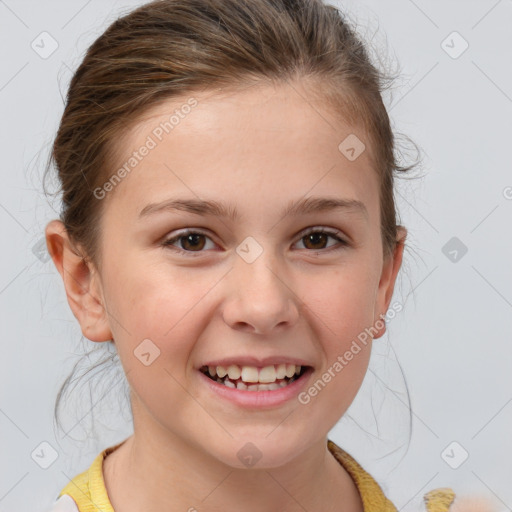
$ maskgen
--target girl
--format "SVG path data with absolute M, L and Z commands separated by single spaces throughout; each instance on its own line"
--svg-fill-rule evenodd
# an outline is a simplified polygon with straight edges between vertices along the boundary
M 119 512 L 262 510 L 363 512 L 397 510 L 374 479 L 349 454 L 326 438 L 328 433 L 352 403 L 366 374 L 373 339 L 382 337 L 408 231 L 397 223 L 393 195 L 393 172 L 410 170 L 396 164 L 389 119 L 381 98 L 383 76 L 373 67 L 363 46 L 338 10 L 317 0 L 162 0 L 149 3 L 116 21 L 93 43 L 72 79 L 52 155 L 62 185 L 63 207 L 61 218 L 50 222 L 46 229 L 47 246 L 64 283 L 69 304 L 88 340 L 114 344 L 129 383 L 134 435 L 100 453 L 89 468 L 69 482 L 59 495 L 54 510 Z M 448 510 L 455 498 L 451 489 L 438 489 L 424 495 L 427 510 Z

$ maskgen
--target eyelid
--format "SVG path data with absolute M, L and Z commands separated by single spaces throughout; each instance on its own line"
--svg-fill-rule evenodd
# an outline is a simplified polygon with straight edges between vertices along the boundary
M 333 228 L 329 228 L 320 226 L 313 226 L 300 231 L 296 236 L 300 239 L 305 236 L 311 233 L 324 233 L 333 236 L 341 237 L 343 235 L 341 231 L 337 229 Z
M 333 228 L 327 228 L 320 226 L 312 226 L 314 227 L 307 228 L 299 233 L 297 242 L 301 241 L 304 237 L 311 233 L 320 233 L 328 235 L 332 238 L 336 239 L 341 246 L 334 246 L 324 249 L 318 249 L 317 251 L 326 253 L 332 251 L 345 248 L 349 246 L 349 242 L 342 232 L 337 229 Z M 312 249 L 308 252 L 315 252 Z
M 172 243 L 179 241 L 179 239 L 190 234 L 198 234 L 203 235 L 208 238 L 212 239 L 209 233 L 205 231 L 200 228 L 185 228 L 177 231 L 173 236 L 168 238 L 164 238 L 161 244 L 164 248 L 169 248 L 179 254 L 185 254 L 193 257 L 202 255 L 206 251 L 187 251 L 178 247 L 173 246 Z
M 326 253 L 346 248 L 350 245 L 349 241 L 344 237 L 342 232 L 334 228 L 327 228 L 320 226 L 313 226 L 300 231 L 296 236 L 297 240 L 295 243 L 299 242 L 306 236 L 311 233 L 320 233 L 325 234 L 332 238 L 336 239 L 340 245 L 317 250 L 317 251 Z M 185 228 L 180 230 L 179 230 L 171 237 L 164 239 L 161 244 L 164 248 L 169 248 L 179 254 L 185 253 L 188 256 L 198 256 L 207 251 L 188 251 L 172 245 L 181 238 L 190 234 L 200 234 L 210 239 L 215 243 L 209 233 L 200 228 Z M 314 249 L 304 249 L 309 252 L 314 252 Z

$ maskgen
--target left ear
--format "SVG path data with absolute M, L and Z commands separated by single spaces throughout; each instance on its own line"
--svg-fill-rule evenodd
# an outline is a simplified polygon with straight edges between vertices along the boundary
M 376 295 L 374 315 L 374 324 L 381 325 L 381 328 L 375 327 L 378 331 L 374 339 L 380 338 L 386 331 L 386 326 L 383 320 L 379 321 L 382 317 L 379 315 L 385 315 L 388 310 L 393 293 L 396 280 L 399 270 L 401 266 L 407 233 L 406 227 L 401 226 L 397 226 L 397 238 L 395 247 L 392 253 L 384 261 L 380 281 Z

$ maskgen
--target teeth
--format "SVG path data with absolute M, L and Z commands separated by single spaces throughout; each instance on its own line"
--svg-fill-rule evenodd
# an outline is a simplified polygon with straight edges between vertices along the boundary
M 236 365 L 230 365 L 227 370 L 228 375 L 231 380 L 236 380 L 240 378 L 241 374 L 241 368 Z
M 262 383 L 270 383 L 275 382 L 276 378 L 276 371 L 274 366 L 267 366 L 263 368 L 262 368 L 259 373 L 259 382 Z
M 295 373 L 295 365 L 291 364 L 287 364 L 286 367 L 286 376 L 289 378 L 293 377 Z
M 227 379 L 221 380 L 223 379 L 218 378 L 217 381 L 218 383 L 226 385 L 227 387 L 234 388 L 241 390 L 254 391 L 271 391 L 279 389 L 286 386 L 291 383 L 294 379 L 287 381 L 275 382 L 268 384 L 251 384 L 247 385 L 240 380 L 236 384 Z
M 279 379 L 284 379 L 286 376 L 286 364 L 279 364 L 277 367 L 276 374 L 276 378 Z
M 208 366 L 208 373 L 214 380 L 221 381 L 227 376 L 233 383 L 239 380 L 245 384 L 275 384 L 279 386 L 286 385 L 286 382 L 281 382 L 286 378 L 290 379 L 299 375 L 302 369 L 301 365 L 287 364 L 269 365 L 260 369 L 252 366 L 240 366 L 233 364 L 227 367 L 219 366 Z
M 217 376 L 221 378 L 225 377 L 227 374 L 227 369 L 221 366 L 217 366 L 216 368 Z
M 253 383 L 258 382 L 258 369 L 255 367 L 243 366 L 242 369 L 241 373 L 241 377 L 244 382 L 251 382 Z

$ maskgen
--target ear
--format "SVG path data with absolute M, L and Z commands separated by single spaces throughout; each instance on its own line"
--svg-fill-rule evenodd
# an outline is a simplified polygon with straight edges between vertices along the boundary
M 393 253 L 387 257 L 384 261 L 380 280 L 376 295 L 374 315 L 374 324 L 383 325 L 381 328 L 375 327 L 378 332 L 374 337 L 374 339 L 380 338 L 386 331 L 386 325 L 383 318 L 388 310 L 393 293 L 396 280 L 399 270 L 401 266 L 407 233 L 406 227 L 398 226 L 397 240 Z
M 85 259 L 73 245 L 69 238 L 64 225 L 60 220 L 53 220 L 47 224 L 45 231 L 47 247 L 54 263 L 63 280 L 68 302 L 74 315 L 80 324 L 83 335 L 92 341 L 108 341 L 112 339 L 112 335 L 103 303 L 103 298 L 100 277 L 92 263 L 87 263 Z

